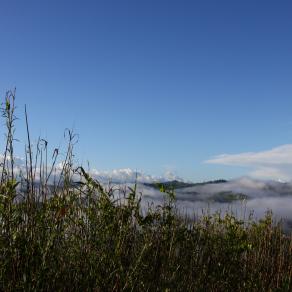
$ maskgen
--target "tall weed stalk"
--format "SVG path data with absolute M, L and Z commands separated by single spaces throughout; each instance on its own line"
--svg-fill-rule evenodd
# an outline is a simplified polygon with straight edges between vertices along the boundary
M 81 167 L 76 167 L 74 160 L 74 146 L 77 138 L 72 131 L 67 130 L 65 135 L 68 139 L 67 150 L 60 168 L 58 163 L 60 156 L 60 149 L 54 149 L 50 155 L 47 141 L 39 138 L 35 150 L 32 145 L 29 130 L 28 116 L 25 108 L 25 119 L 27 131 L 26 164 L 26 171 L 22 174 L 15 165 L 13 146 L 14 138 L 15 106 L 15 90 L 7 93 L 2 109 L 2 115 L 6 123 L 6 137 L 1 168 L 0 201 L 0 291 L 7 291 L 214 291 L 291 291 L 292 255 L 292 238 L 283 233 L 280 225 L 273 222 L 273 217 L 270 212 L 260 222 L 250 218 L 245 221 L 240 220 L 231 213 L 211 215 L 207 213 L 195 220 L 181 216 L 176 207 L 174 191 L 161 189 L 165 194 L 165 202 L 158 207 L 151 206 L 142 213 L 141 198 L 136 187 L 125 189 L 104 186 L 92 177 Z M 117 191 L 121 196 L 114 195 Z

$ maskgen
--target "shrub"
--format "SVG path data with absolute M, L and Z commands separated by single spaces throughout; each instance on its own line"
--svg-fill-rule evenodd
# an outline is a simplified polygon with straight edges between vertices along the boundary
M 74 133 L 67 131 L 69 140 L 66 157 L 58 179 L 52 187 L 49 182 L 56 169 L 58 150 L 54 151 L 51 166 L 47 164 L 47 142 L 39 138 L 35 158 L 28 133 L 27 172 L 16 174 L 13 156 L 14 110 L 15 92 L 8 92 L 2 110 L 7 129 L 6 144 L 2 166 L 0 190 L 0 289 L 4 291 L 26 290 L 43 291 L 285 291 L 291 291 L 292 251 L 291 238 L 284 235 L 279 224 L 274 224 L 272 214 L 268 213 L 261 221 L 257 222 L 250 217 L 247 221 L 243 222 L 231 213 L 223 215 L 219 214 L 211 215 L 207 214 L 195 220 L 181 216 L 176 208 L 174 192 L 166 189 L 161 189 L 165 194 L 165 203 L 142 212 L 136 188 L 129 189 L 119 200 L 114 195 L 115 190 L 111 187 L 105 188 L 81 167 L 75 168 L 73 163 Z M 26 114 L 26 124 L 28 129 L 28 120 Z

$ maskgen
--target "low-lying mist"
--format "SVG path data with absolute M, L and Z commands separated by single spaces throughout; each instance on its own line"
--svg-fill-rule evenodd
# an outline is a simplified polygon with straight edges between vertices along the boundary
M 272 211 L 274 216 L 275 220 L 282 220 L 284 229 L 290 230 L 292 226 L 292 183 L 285 183 L 273 181 L 262 181 L 244 177 L 223 183 L 198 185 L 192 187 L 180 188 L 175 190 L 176 200 L 176 204 L 180 213 L 189 216 L 198 215 L 208 212 L 212 213 L 219 212 L 224 213 L 230 211 L 243 219 L 252 214 L 256 220 L 263 217 L 267 211 Z M 145 207 L 151 204 L 155 206 L 163 203 L 165 194 L 154 188 L 143 184 L 137 184 L 137 190 L 142 196 L 142 206 Z

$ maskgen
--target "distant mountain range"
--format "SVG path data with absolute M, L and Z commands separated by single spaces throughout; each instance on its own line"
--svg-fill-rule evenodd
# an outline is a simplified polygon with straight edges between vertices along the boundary
M 169 181 L 165 182 L 153 183 L 142 183 L 146 186 L 154 188 L 159 190 L 162 187 L 166 189 L 180 189 L 190 187 L 201 186 L 209 184 L 216 184 L 225 183 L 229 181 L 222 179 L 217 179 L 219 180 L 214 180 L 210 181 L 195 183 L 189 183 L 176 180 Z

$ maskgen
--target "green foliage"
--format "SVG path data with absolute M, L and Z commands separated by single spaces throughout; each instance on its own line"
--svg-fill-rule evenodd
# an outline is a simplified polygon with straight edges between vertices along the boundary
M 281 225 L 274 223 L 272 213 L 268 212 L 262 220 L 256 221 L 251 218 L 244 221 L 240 220 L 233 214 L 206 214 L 194 220 L 181 216 L 177 210 L 174 189 L 161 185 L 160 189 L 165 195 L 164 203 L 158 207 L 151 206 L 145 211 L 141 205 L 141 194 L 137 194 L 137 187 L 130 188 L 119 197 L 114 194 L 116 190 L 111 187 L 105 188 L 85 171 L 83 167 L 74 168 L 72 151 L 74 144 L 74 135 L 70 133 L 68 151 L 64 162 L 60 181 L 53 187 L 49 187 L 47 183 L 53 171 L 47 164 L 40 166 L 40 177 L 36 183 L 33 160 L 29 158 L 27 162 L 28 173 L 18 181 L 12 169 L 11 159 L 4 162 L 2 181 L 0 185 L 0 291 L 7 291 L 210 291 L 291 291 L 292 255 L 292 239 L 282 233 Z M 9 136 L 9 142 L 6 147 L 5 158 L 13 152 L 13 136 Z M 46 143 L 43 152 L 39 151 L 35 161 L 46 161 Z M 11 119 L 13 106 L 6 101 L 4 109 Z M 53 156 L 53 167 L 58 153 L 55 149 Z M 8 121 L 8 128 L 13 125 Z M 77 175 L 79 180 L 74 182 Z

